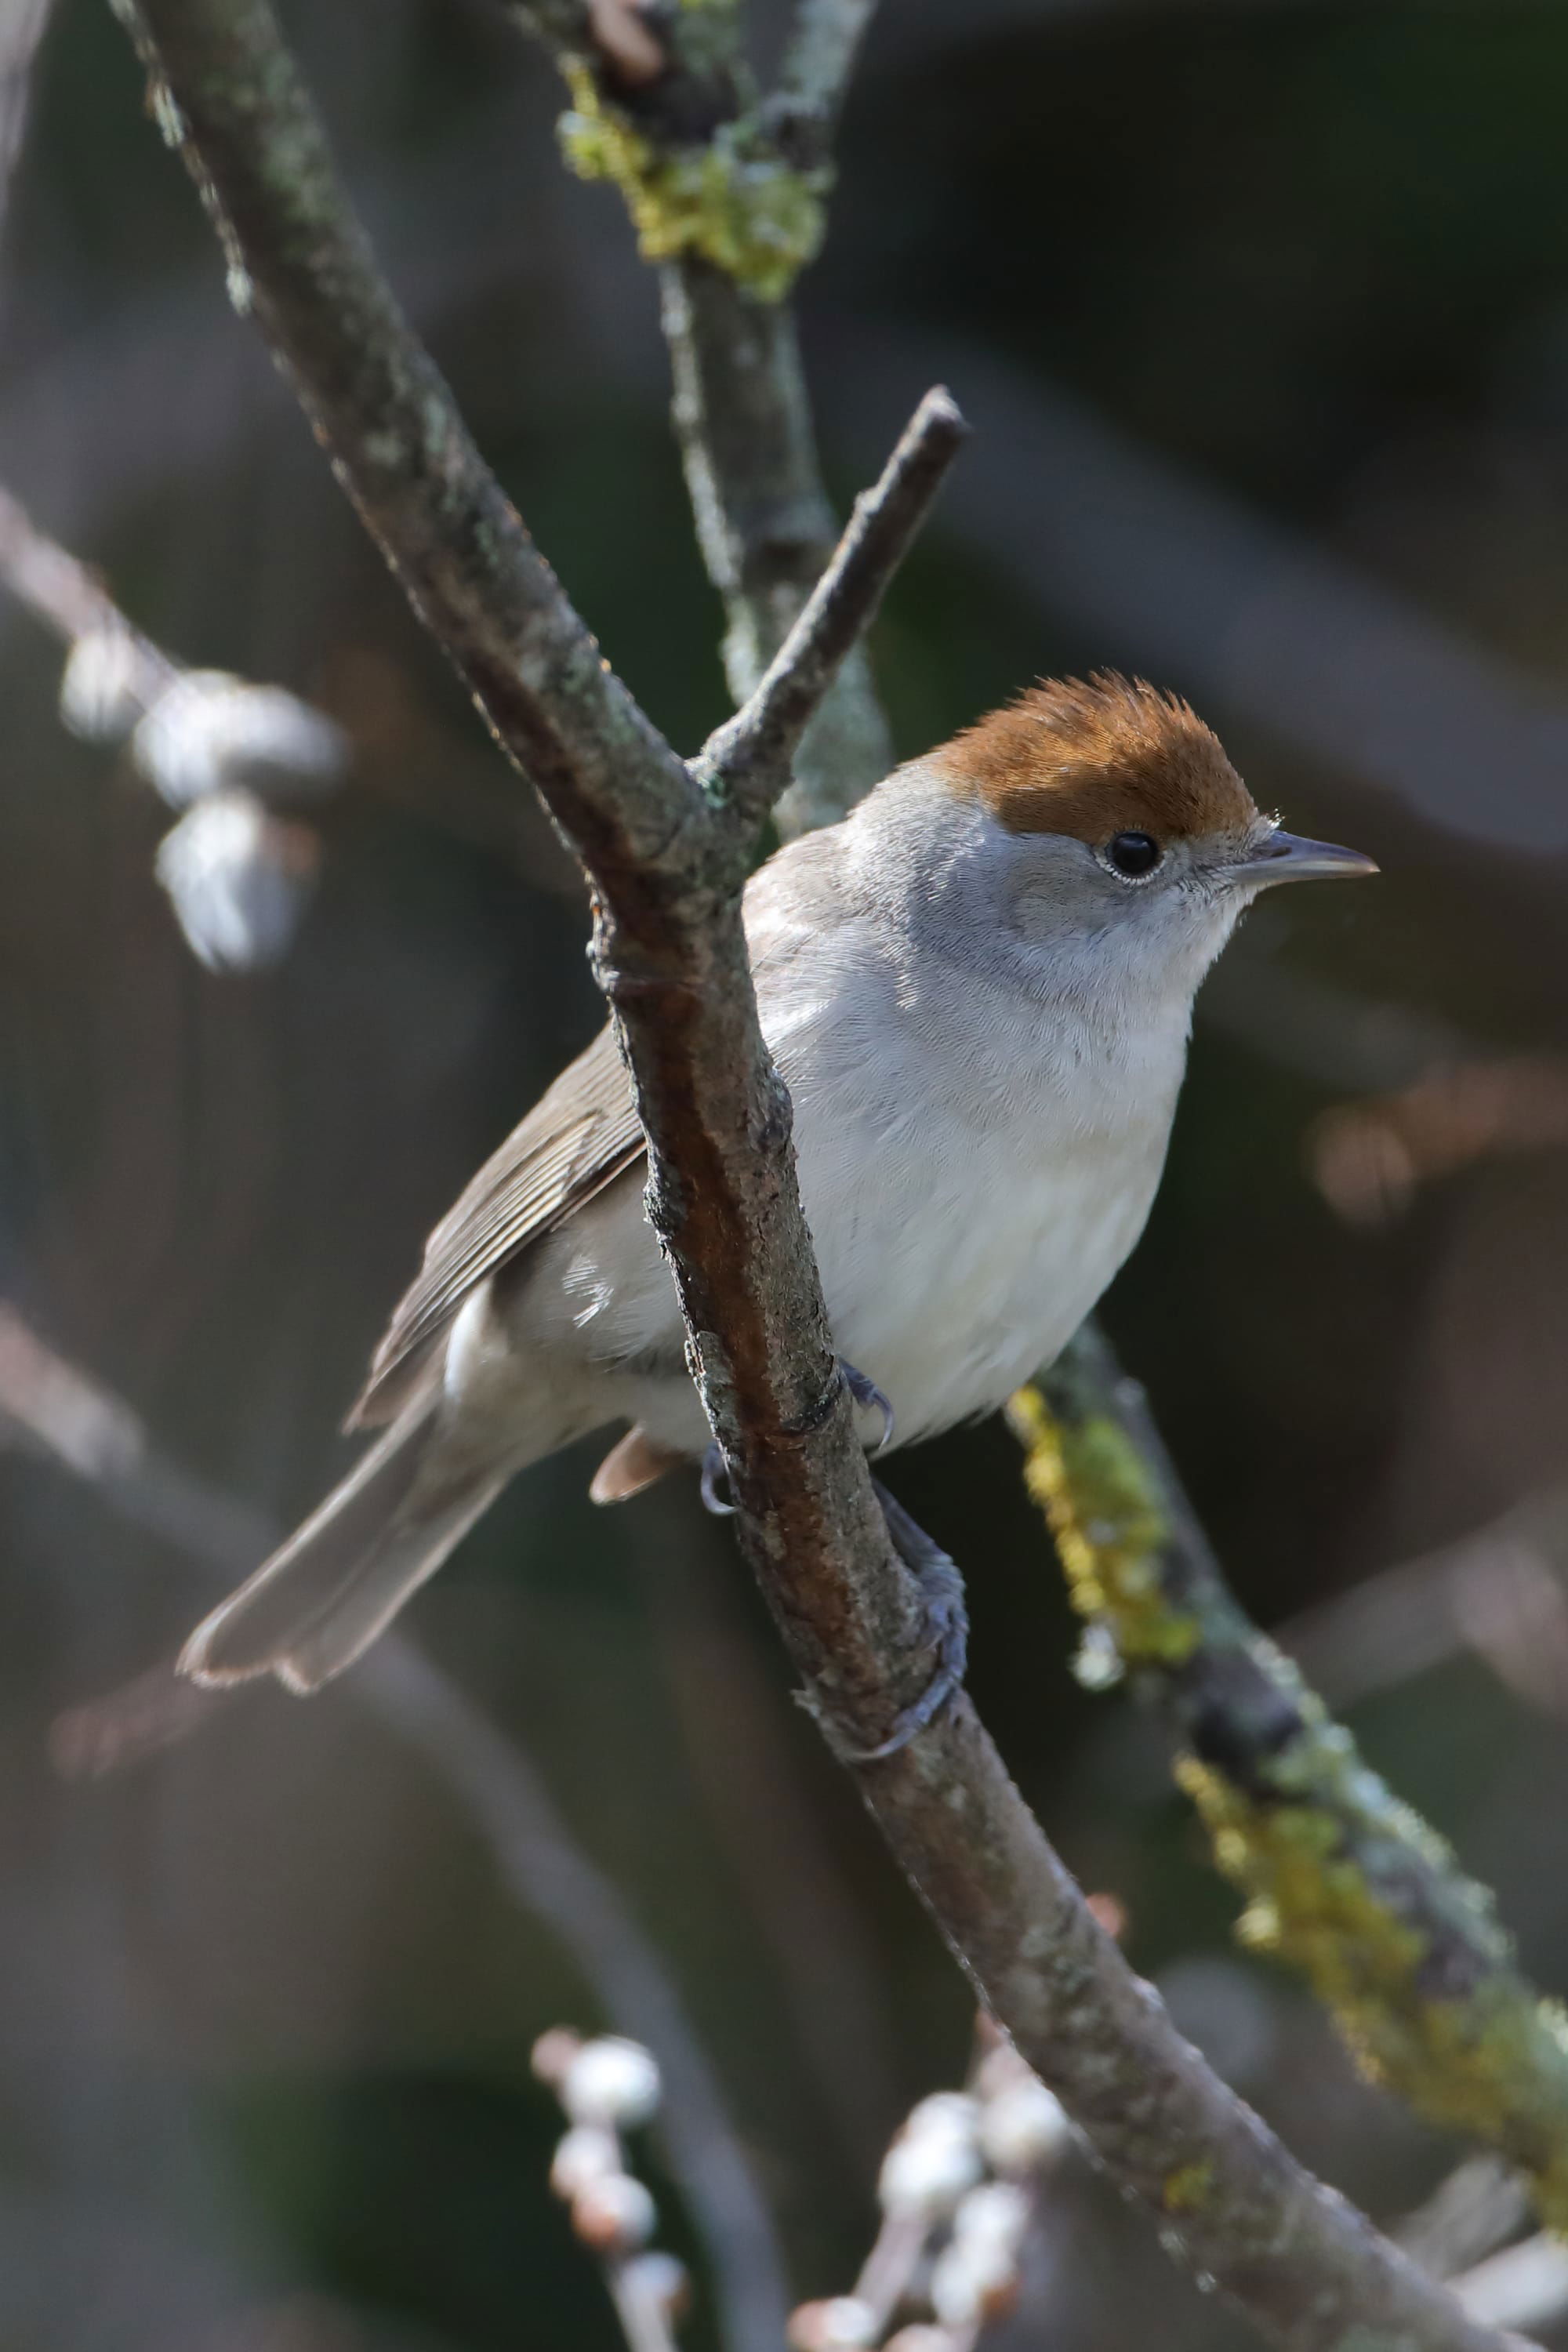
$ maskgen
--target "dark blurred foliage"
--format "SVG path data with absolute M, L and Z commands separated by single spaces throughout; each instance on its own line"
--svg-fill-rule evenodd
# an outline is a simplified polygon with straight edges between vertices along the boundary
M 348 1456 L 333 1428 L 429 1222 L 596 1021 L 574 877 L 400 604 L 244 320 L 187 185 L 149 124 L 124 41 L 97 0 L 60 0 L 7 228 L 0 474 L 173 652 L 310 695 L 354 736 L 355 782 L 329 810 L 324 881 L 288 961 L 264 978 L 212 977 L 191 960 L 151 875 L 160 814 L 126 770 L 58 727 L 58 649 L 8 605 L 0 615 L 0 1248 L 5 1290 L 54 1343 L 127 1395 L 169 1451 L 280 1519 L 307 1507 Z M 1223 491 L 1462 634 L 1519 693 L 1568 698 L 1568 17 L 1546 2 L 1036 5 L 890 0 L 847 118 L 832 247 L 802 291 L 830 472 L 847 493 L 922 387 L 917 347 L 966 395 L 965 361 L 987 352 L 1026 394 L 1064 386 L 1204 492 Z M 345 1693 L 303 1706 L 268 1693 L 126 1780 L 66 1789 L 44 1760 L 50 1717 L 167 1654 L 208 1601 L 204 1574 L 41 1464 L 6 1459 L 0 2335 L 77 2352 L 248 2352 L 612 2343 L 608 2305 L 543 2189 L 553 2116 L 525 2055 L 548 2023 L 598 2021 L 565 1959 L 502 1900 L 474 1829 Z M 1562 1149 L 1528 1139 L 1420 1181 L 1395 1222 L 1344 1224 L 1311 1184 L 1305 1137 L 1325 1108 L 1367 1089 L 1347 1013 L 1311 1056 L 1296 1048 L 1302 991 L 1444 1024 L 1469 1055 L 1568 1051 L 1562 854 L 1488 841 L 1489 773 L 1460 833 L 1246 711 L 1210 708 L 1264 802 L 1383 858 L 1382 884 L 1259 912 L 1204 1018 L 1163 1198 L 1108 1310 L 1250 1606 L 1270 1623 L 1474 1528 L 1568 1475 L 1568 1221 Z M 686 1486 L 596 1515 L 577 1457 L 523 1480 L 416 1607 L 418 1633 L 534 1755 L 576 1831 L 655 1937 L 707 2040 L 778 2216 L 800 2293 L 846 2286 L 868 2240 L 876 2154 L 910 2100 L 963 2072 L 967 1997 L 804 1717 L 729 1540 Z M 717 610 L 693 549 L 665 412 L 655 297 L 612 198 L 560 171 L 545 66 L 480 0 L 300 0 L 286 12 L 390 267 L 525 514 L 625 676 L 683 747 L 722 714 Z M 1072 1627 L 1004 1431 L 979 1427 L 897 1463 L 898 1489 L 972 1573 L 975 1696 L 1072 1865 L 1127 1905 L 1131 1957 L 1306 2158 L 1386 2218 L 1415 2202 L 1453 2156 L 1355 2082 L 1302 1995 L 1229 1954 L 1230 1898 L 1209 1875 L 1149 1725 L 1071 1679 Z M 1370 1755 L 1491 1880 L 1540 1979 L 1568 1983 L 1563 1717 L 1525 1704 L 1465 1650 L 1414 1676 L 1392 1655 L 1353 1720 Z M 914 752 L 1040 671 L 1152 662 L 1135 610 L 1121 633 L 1037 595 L 953 519 L 939 520 L 894 593 L 876 649 L 900 747 Z M 1086 2178 L 1064 2191 L 1037 2341 L 1216 2346 L 1233 2336 Z M 1019 466 L 1013 529 L 1048 550 L 1053 515 Z M 674 2186 L 658 2181 L 672 2244 L 689 2244 Z

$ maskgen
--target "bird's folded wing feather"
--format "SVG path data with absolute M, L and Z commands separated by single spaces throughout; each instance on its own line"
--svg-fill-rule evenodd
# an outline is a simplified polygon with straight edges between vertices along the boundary
M 470 1289 L 571 1214 L 643 1156 L 644 1141 L 627 1076 L 609 1026 L 566 1068 L 486 1163 L 429 1237 L 419 1275 L 397 1307 L 373 1360 L 367 1385 L 350 1416 L 351 1427 L 387 1421 L 400 1409 L 433 1341 L 447 1328 Z

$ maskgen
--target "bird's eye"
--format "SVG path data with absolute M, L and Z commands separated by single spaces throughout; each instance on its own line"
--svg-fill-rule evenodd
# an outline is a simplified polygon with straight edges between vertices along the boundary
M 1137 830 L 1120 833 L 1110 840 L 1105 851 L 1106 859 L 1117 873 L 1130 879 L 1142 878 L 1153 871 L 1160 862 L 1162 852 L 1159 843 L 1148 834 Z

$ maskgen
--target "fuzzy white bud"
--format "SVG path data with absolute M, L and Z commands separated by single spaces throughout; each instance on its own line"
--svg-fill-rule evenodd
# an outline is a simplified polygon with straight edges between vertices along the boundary
M 202 962 L 214 971 L 255 969 L 277 961 L 291 941 L 319 863 L 319 842 L 311 827 L 273 817 L 247 793 L 217 793 L 195 804 L 163 840 L 155 858 L 155 877 L 168 894 L 190 946 Z
M 1028 2195 L 1013 2182 L 993 2181 L 981 2184 L 967 2192 L 957 2206 L 952 2223 L 953 2242 L 972 2246 L 999 2247 L 1011 2255 L 1021 2242 L 1027 2227 L 1030 2210 Z
M 1017 2278 L 1015 2251 L 988 2242 L 969 2242 L 954 2241 L 941 2252 L 932 2266 L 928 2294 L 933 2314 L 944 2327 L 964 2328 L 994 2315 L 1009 2301 Z
M 157 666 L 127 627 L 110 624 L 74 640 L 65 665 L 58 693 L 61 722 L 72 732 L 92 741 L 116 741 L 132 731 L 146 709 L 151 677 L 157 678 Z
M 1029 2172 L 1053 2161 L 1071 2145 L 1072 2129 L 1064 2109 L 1053 2093 L 1035 2077 L 1026 2073 L 984 2104 L 979 2128 L 980 2144 L 988 2162 L 996 2172 L 1010 2176 Z
M 668 2317 L 679 2315 L 689 2298 L 689 2278 L 684 2264 L 668 2252 L 659 2250 L 639 2253 L 625 2266 L 622 2282 L 624 2290 Z
M 644 2184 L 627 2174 L 616 2172 L 588 2182 L 572 2201 L 572 2221 L 581 2240 L 601 2253 L 626 2253 L 647 2244 L 656 2227 L 657 2210 L 653 2198 Z
M 967 2093 L 945 2091 L 933 2093 L 921 2099 L 910 2112 L 903 2127 L 903 2135 L 911 2136 L 944 2131 L 965 2137 L 973 2136 L 978 2115 L 978 2102 Z
M 593 2126 L 575 2126 L 564 2134 L 554 2152 L 549 2180 L 555 2194 L 571 2202 L 595 2183 L 623 2170 L 619 2147 L 613 2132 Z
M 294 802 L 317 795 L 337 784 L 348 761 L 348 742 L 340 728 L 283 688 L 257 686 L 219 671 L 193 671 L 183 674 L 160 695 L 136 727 L 130 744 L 136 767 L 172 806 L 182 807 L 226 787 L 243 787 L 263 797 Z
M 788 2340 L 797 2352 L 864 2352 L 875 2344 L 879 2331 L 878 2315 L 871 2305 L 858 2297 L 847 2295 L 813 2301 L 801 2305 L 791 2315 L 787 2330 Z
M 560 2086 L 560 2097 L 573 2122 L 630 2129 L 646 2122 L 658 2109 L 661 2082 L 656 2061 L 642 2045 L 621 2036 L 605 2036 L 585 2042 L 568 2065 Z
M 977 2142 L 978 2107 L 974 2101 L 960 2094 L 936 2094 L 918 2104 L 885 2158 L 879 2180 L 879 2198 L 886 2215 L 937 2217 L 951 2211 L 962 2196 L 980 2179 L 984 2168 Z
M 537 2038 L 531 2052 L 531 2068 L 536 2078 L 557 2091 L 571 2063 L 583 2048 L 583 2037 L 574 2029 L 565 2026 L 556 2026 L 548 2029 Z

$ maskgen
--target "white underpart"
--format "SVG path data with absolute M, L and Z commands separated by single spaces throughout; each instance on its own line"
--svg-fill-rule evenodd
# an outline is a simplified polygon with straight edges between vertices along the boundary
M 1236 894 L 1173 890 L 1137 907 L 1103 890 L 1081 845 L 1039 836 L 1022 842 L 932 782 L 926 807 L 906 777 L 896 794 L 875 793 L 847 825 L 798 845 L 753 884 L 747 909 L 763 1027 L 795 1100 L 797 1161 L 837 1348 L 890 1398 L 900 1444 L 990 1410 L 1071 1338 L 1139 1238 L 1160 1178 L 1184 1064 L 1193 994 L 1239 911 Z M 699 1453 L 709 1433 L 681 1359 L 682 1334 L 671 1281 L 642 1211 L 640 1178 L 621 1181 L 540 1248 L 510 1324 L 533 1378 L 542 1358 L 583 1426 L 625 1414 L 663 1443 Z

